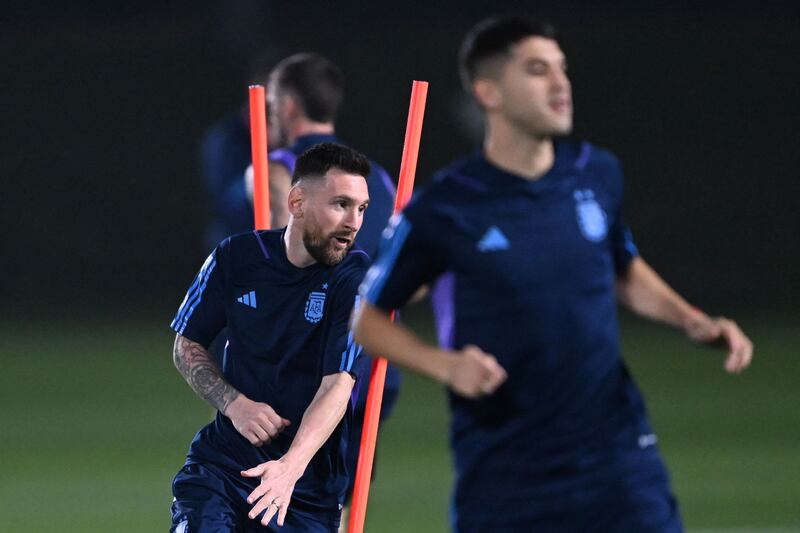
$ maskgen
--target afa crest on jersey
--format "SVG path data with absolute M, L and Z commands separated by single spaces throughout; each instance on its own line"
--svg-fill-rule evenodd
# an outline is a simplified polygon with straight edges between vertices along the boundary
M 593 242 L 598 242 L 603 240 L 607 234 L 607 216 L 600 205 L 595 199 L 592 189 L 575 190 L 573 196 L 576 203 L 576 207 L 577 221 L 581 232 L 586 239 Z
M 322 292 L 311 292 L 306 302 L 304 315 L 306 320 L 311 323 L 317 323 L 322 319 L 326 293 Z

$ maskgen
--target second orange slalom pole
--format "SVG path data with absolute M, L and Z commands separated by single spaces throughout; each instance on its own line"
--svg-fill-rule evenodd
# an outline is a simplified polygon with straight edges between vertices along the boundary
M 374 357 L 372 365 L 362 435 L 357 465 L 356 476 L 347 533 L 363 533 L 379 422 L 382 403 L 387 361 L 381 357 Z M 428 87 L 428 83 L 423 81 L 413 81 L 408 117 L 394 209 L 395 214 L 399 213 L 411 199 L 416 171 Z
M 255 230 L 269 229 L 271 224 L 269 189 L 268 164 L 267 160 L 268 142 L 266 119 L 266 111 L 265 88 L 260 85 L 251 85 L 249 90 L 250 125 L 252 161 L 254 173 L 254 193 L 253 201 L 255 224 Z

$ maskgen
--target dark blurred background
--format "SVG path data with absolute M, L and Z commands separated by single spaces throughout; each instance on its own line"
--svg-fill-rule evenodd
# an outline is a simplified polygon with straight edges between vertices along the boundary
M 628 177 L 626 214 L 643 255 L 685 296 L 712 312 L 743 308 L 758 314 L 789 309 L 800 294 L 799 135 L 800 13 L 797 2 L 718 2 L 680 7 L 639 3 L 466 1 L 442 3 L 231 1 L 203 2 L 147 0 L 126 4 L 81 1 L 14 3 L 5 7 L 0 29 L 2 160 L 3 283 L 0 308 L 5 312 L 55 312 L 89 310 L 157 309 L 166 315 L 173 311 L 207 252 L 201 240 L 208 210 L 198 171 L 198 144 L 205 127 L 245 102 L 247 64 L 260 52 L 275 60 L 295 51 L 316 50 L 339 64 L 347 76 L 346 100 L 339 123 L 340 136 L 397 173 L 412 79 L 431 82 L 417 181 L 424 184 L 435 169 L 479 145 L 480 126 L 457 82 L 456 53 L 461 37 L 474 22 L 488 14 L 518 10 L 545 16 L 557 25 L 569 60 L 576 105 L 576 134 L 617 153 Z

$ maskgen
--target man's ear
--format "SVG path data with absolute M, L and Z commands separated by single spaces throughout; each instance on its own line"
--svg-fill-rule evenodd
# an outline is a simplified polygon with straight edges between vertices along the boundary
M 472 85 L 473 94 L 479 106 L 485 109 L 490 110 L 496 109 L 502 102 L 502 96 L 498 84 L 489 78 L 479 78 L 474 81 Z
M 306 201 L 306 190 L 298 184 L 292 187 L 289 192 L 287 202 L 290 215 L 295 218 L 302 218 Z

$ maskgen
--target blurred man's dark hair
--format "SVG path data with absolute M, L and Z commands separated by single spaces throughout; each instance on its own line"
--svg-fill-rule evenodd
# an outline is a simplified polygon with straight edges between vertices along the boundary
M 468 93 L 472 92 L 471 87 L 476 78 L 497 76 L 503 64 L 510 56 L 511 48 L 521 41 L 529 37 L 540 37 L 556 40 L 556 31 L 553 25 L 548 22 L 533 19 L 523 15 L 506 15 L 487 18 L 476 24 L 468 33 L 462 43 L 459 55 L 459 65 L 462 84 Z
M 275 84 L 274 88 L 278 94 L 289 93 L 297 100 L 306 116 L 311 120 L 317 122 L 334 122 L 343 98 L 344 82 L 343 75 L 337 66 L 327 59 L 315 53 L 297 53 L 281 61 L 272 69 L 269 80 L 269 84 Z

